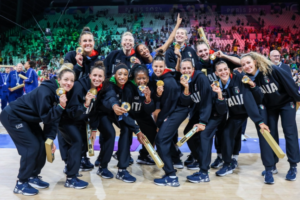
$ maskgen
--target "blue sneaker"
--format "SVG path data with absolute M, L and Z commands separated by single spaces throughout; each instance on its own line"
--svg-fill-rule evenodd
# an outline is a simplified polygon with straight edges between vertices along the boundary
M 186 166 L 194 163 L 195 161 L 194 156 L 193 158 L 192 154 L 191 154 L 187 156 L 188 158 L 184 161 L 184 165 Z
M 126 169 L 124 169 L 121 171 L 118 170 L 118 172 L 116 176 L 116 178 L 123 181 L 127 183 L 132 183 L 136 181 L 136 178 L 131 175 L 130 174 Z
M 277 171 L 276 166 L 274 166 L 271 171 L 273 175 L 274 174 L 277 174 L 278 173 L 278 169 Z M 265 169 L 262 173 L 262 176 L 265 176 L 266 172 Z
M 272 171 L 271 170 L 267 170 L 265 173 L 264 180 L 265 178 L 264 183 L 269 184 L 274 184 L 274 180 Z
M 286 176 L 286 180 L 293 181 L 297 180 L 296 179 L 297 172 L 297 168 L 295 167 L 291 167 L 288 172 Z
M 16 185 L 13 191 L 16 194 L 21 194 L 26 196 L 30 196 L 38 194 L 39 192 L 38 190 L 34 188 L 30 185 L 29 186 L 28 182 L 20 183 L 22 182 L 17 181 Z
M 234 170 L 238 167 L 238 163 L 236 159 L 234 158 L 232 158 L 231 167 L 232 170 Z
M 216 169 L 224 165 L 222 164 L 224 163 L 222 159 L 218 156 L 217 157 L 213 163 L 211 164 L 211 168 L 215 168 Z
M 93 169 L 94 167 L 95 166 L 91 163 L 89 158 L 85 157 L 84 157 L 81 159 L 81 163 L 79 171 L 89 171 Z
M 232 167 L 231 169 L 231 165 L 223 165 L 223 167 L 215 173 L 217 174 L 215 175 L 220 176 L 224 176 L 228 174 L 232 174 L 233 172 Z
M 97 176 L 98 175 L 106 179 L 110 179 L 114 177 L 112 173 L 106 168 L 102 168 L 100 166 L 97 172 Z
M 205 182 L 209 182 L 210 180 L 208 174 L 208 173 L 197 172 L 189 176 L 187 176 L 187 180 L 190 182 L 195 183 Z
M 180 158 L 175 158 L 175 160 L 173 160 L 173 164 L 174 168 L 181 169 L 185 168 L 184 167 L 183 163 Z
M 83 189 L 87 187 L 88 186 L 88 182 L 83 181 L 77 178 L 78 177 L 74 177 L 70 179 L 68 177 L 67 179 L 64 186 L 70 188 L 79 189 Z
M 134 162 L 133 158 L 130 156 L 129 165 L 132 165 Z M 117 160 L 118 160 L 117 152 L 114 152 L 116 153 L 112 155 L 113 158 Z
M 178 177 L 174 178 L 169 178 L 171 177 L 164 175 L 162 178 L 158 179 L 154 179 L 154 183 L 157 185 L 162 186 L 167 186 L 176 187 L 180 186 L 178 179 Z
M 97 160 L 96 160 L 94 164 L 95 167 L 99 167 L 101 163 L 101 161 Z
M 50 187 L 49 186 L 49 183 L 42 181 L 41 176 L 37 176 L 35 177 L 30 177 L 28 180 L 29 185 L 31 185 L 33 187 L 41 189 L 46 188 Z
M 195 159 L 194 162 L 191 164 L 187 165 L 187 169 L 192 170 L 200 170 L 199 165 L 199 164 Z

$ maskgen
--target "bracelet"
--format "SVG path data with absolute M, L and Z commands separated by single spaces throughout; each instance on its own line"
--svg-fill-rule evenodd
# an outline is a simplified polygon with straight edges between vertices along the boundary
M 202 123 L 199 122 L 200 125 L 202 125 L 206 126 L 206 124 Z
M 151 103 L 151 98 L 149 102 L 145 102 L 147 101 L 145 99 L 144 103 L 147 104 Z
M 224 97 L 221 98 L 223 99 L 218 98 L 218 100 L 223 101 L 224 99 Z
M 255 88 L 256 86 L 256 85 L 253 81 L 254 85 L 255 86 L 250 86 L 250 88 Z
M 89 108 L 89 106 L 86 106 L 85 102 L 84 105 L 85 108 Z
M 189 92 L 189 94 L 185 94 L 184 92 L 182 93 L 186 96 L 188 96 L 192 93 Z

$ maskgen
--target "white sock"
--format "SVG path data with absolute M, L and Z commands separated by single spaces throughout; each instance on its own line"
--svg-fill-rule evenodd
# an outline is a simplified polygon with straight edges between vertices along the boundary
M 117 170 L 120 172 L 121 172 L 124 170 L 122 169 Z
M 232 157 L 236 159 L 237 162 L 238 160 L 238 155 L 233 155 Z
M 68 178 L 66 179 L 71 180 L 73 178 Z
M 222 158 L 222 154 L 217 154 L 219 158 L 223 159 Z
M 168 176 L 173 179 L 177 177 L 178 176 Z
M 20 185 L 24 183 L 19 181 L 18 181 L 19 182 L 16 184 Z

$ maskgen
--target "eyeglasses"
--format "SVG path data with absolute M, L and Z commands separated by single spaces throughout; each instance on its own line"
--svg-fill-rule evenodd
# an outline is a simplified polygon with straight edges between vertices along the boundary
M 272 57 L 280 57 L 280 55 L 272 55 Z

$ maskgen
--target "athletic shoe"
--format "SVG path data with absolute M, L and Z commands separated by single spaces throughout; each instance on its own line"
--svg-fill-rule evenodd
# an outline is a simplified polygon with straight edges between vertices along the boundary
M 293 181 L 297 180 L 296 179 L 297 172 L 297 168 L 295 167 L 290 167 L 290 168 L 286 176 L 286 180 Z
M 123 181 L 127 183 L 132 183 L 136 181 L 136 178 L 131 175 L 130 174 L 126 169 L 124 169 L 120 171 L 118 169 L 118 172 L 116 178 Z
M 70 188 L 79 189 L 83 189 L 87 187 L 88 186 L 88 182 L 83 181 L 79 179 L 76 177 L 69 179 L 67 177 L 67 179 L 64 186 Z
M 273 167 L 272 171 L 271 169 L 272 174 L 277 174 L 278 173 L 278 169 L 277 171 L 276 167 L 277 166 Z M 265 176 L 266 171 L 265 170 L 262 172 L 262 176 Z
M 184 162 L 185 167 L 186 166 L 194 163 L 195 160 L 193 156 L 192 155 L 191 153 L 190 155 L 188 155 L 186 160 Z
M 28 182 L 20 183 L 22 182 L 17 181 L 16 185 L 13 191 L 13 192 L 17 194 L 21 194 L 27 196 L 35 195 L 39 193 L 39 191 L 31 186 Z
M 274 184 L 274 180 L 272 171 L 271 170 L 267 170 L 265 173 L 264 180 L 265 178 L 264 183 L 269 184 Z
M 94 164 L 95 167 L 99 167 L 101 163 L 99 160 L 96 160 Z
M 174 178 L 169 178 L 171 177 L 164 175 L 162 178 L 158 179 L 154 179 L 154 183 L 157 185 L 162 186 L 167 186 L 176 187 L 180 186 L 178 179 L 178 177 Z
M 42 189 L 47 188 L 49 187 L 49 183 L 42 181 L 41 176 L 38 176 L 34 177 L 30 177 L 28 180 L 29 185 L 33 186 L 31 187 Z
M 187 169 L 192 170 L 200 170 L 198 161 L 195 160 L 192 164 L 188 165 L 187 164 Z
M 181 169 L 185 168 L 184 167 L 183 163 L 182 162 L 179 158 L 175 158 L 177 159 L 173 160 L 173 164 L 174 168 Z
M 215 175 L 220 176 L 226 176 L 228 174 L 232 174 L 233 172 L 232 167 L 231 169 L 231 165 L 223 165 L 223 167 L 215 173 L 217 174 Z
M 106 168 L 102 168 L 100 166 L 97 172 L 97 176 L 98 175 L 106 179 L 110 179 L 114 177 L 112 173 Z
M 93 169 L 94 167 L 95 166 L 91 163 L 89 158 L 85 157 L 84 156 L 81 160 L 80 170 L 78 171 L 89 171 Z
M 155 163 L 151 157 L 149 156 L 151 155 L 145 156 L 143 156 L 139 155 L 137 161 L 135 161 L 139 164 L 151 165 L 155 165 Z
M 134 162 L 133 158 L 130 156 L 129 165 L 132 165 Z M 117 160 L 118 160 L 117 152 L 111 156 L 113 157 L 113 158 Z
M 232 158 L 231 167 L 232 170 L 234 170 L 238 167 L 238 163 L 236 159 L 234 158 Z
M 189 176 L 187 176 L 187 180 L 190 182 L 195 183 L 205 182 L 209 182 L 210 180 L 208 174 L 208 173 L 197 172 Z
M 242 134 L 241 139 L 243 141 L 247 141 L 247 138 L 243 135 L 245 134 Z
M 215 168 L 216 169 L 224 165 L 222 164 L 224 163 L 222 159 L 218 156 L 217 157 L 213 163 L 211 164 L 211 168 Z

